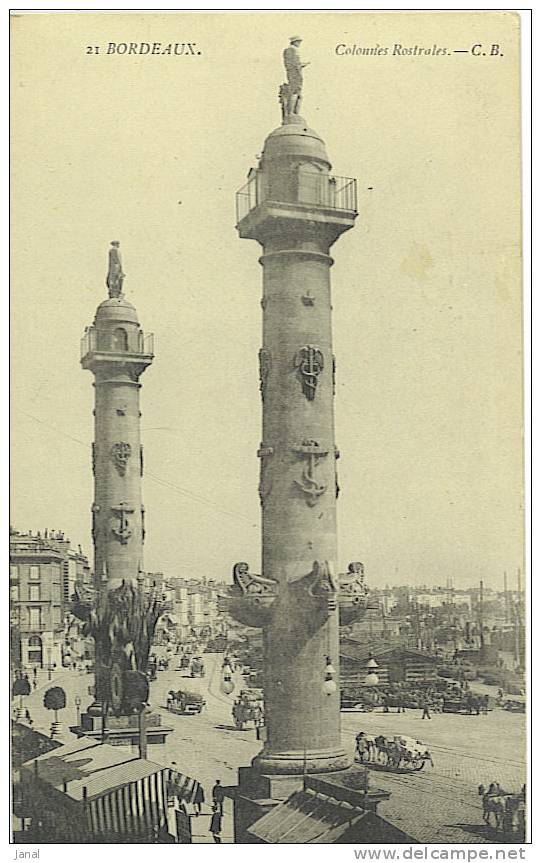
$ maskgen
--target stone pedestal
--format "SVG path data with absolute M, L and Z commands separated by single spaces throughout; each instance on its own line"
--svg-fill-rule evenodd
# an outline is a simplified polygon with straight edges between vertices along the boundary
M 339 801 L 344 801 L 360 810 L 376 813 L 378 803 L 389 798 L 390 794 L 381 790 L 369 788 L 367 768 L 354 765 L 346 769 L 325 774 L 289 775 L 264 774 L 256 767 L 239 768 L 238 785 L 226 788 L 226 794 L 234 800 L 234 844 L 250 844 L 254 842 L 253 836 L 248 833 L 249 828 L 257 821 L 296 792 L 305 789 L 311 789 L 331 797 Z
M 111 745 L 124 745 L 128 744 L 137 745 L 139 738 L 139 718 L 137 714 L 127 716 L 108 716 L 106 723 L 106 742 Z M 79 726 L 70 726 L 70 731 L 80 737 L 85 736 L 101 741 L 102 731 L 102 718 L 94 712 L 87 711 L 81 715 Z M 147 732 L 147 743 L 152 744 L 163 744 L 167 736 L 173 729 L 161 724 L 162 718 L 160 714 L 151 712 L 146 717 Z

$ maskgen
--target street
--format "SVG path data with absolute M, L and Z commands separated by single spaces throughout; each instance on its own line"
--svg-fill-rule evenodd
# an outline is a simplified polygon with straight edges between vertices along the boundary
M 342 739 L 347 750 L 353 754 L 356 734 L 363 729 L 369 734 L 404 735 L 426 742 L 434 760 L 434 768 L 427 763 L 422 771 L 393 773 L 377 765 L 370 765 L 370 785 L 393 793 L 390 800 L 380 804 L 379 813 L 407 832 L 414 831 L 420 842 L 488 842 L 501 841 L 492 829 L 483 825 L 481 800 L 477 791 L 478 785 L 498 781 L 505 790 L 518 792 L 526 779 L 526 750 L 525 717 L 496 708 L 485 715 L 433 714 L 431 720 L 421 720 L 421 710 L 408 710 L 406 714 L 342 712 Z M 222 655 L 204 654 L 205 678 L 191 678 L 176 669 L 179 657 L 171 655 L 171 670 L 160 672 L 151 685 L 150 699 L 153 711 L 162 713 L 164 723 L 174 728 L 164 744 L 149 746 L 149 759 L 170 766 L 174 761 L 179 771 L 201 782 L 206 793 L 202 816 L 191 818 L 195 842 L 212 842 L 209 832 L 211 790 L 217 778 L 224 785 L 236 784 L 238 766 L 247 766 L 261 747 L 253 727 L 239 732 L 233 725 L 231 710 L 235 697 L 244 685 L 240 674 L 235 674 L 235 690 L 229 697 L 220 692 Z M 53 716 L 42 705 L 44 691 L 51 685 L 63 686 L 67 696 L 67 708 L 59 713 L 65 733 L 77 720 L 74 697 L 80 695 L 82 712 L 93 701 L 87 690 L 94 680 L 92 675 L 62 669 L 49 683 L 46 672 L 40 672 L 37 689 L 25 700 L 38 730 L 48 734 Z M 181 688 L 200 692 L 207 702 L 201 715 L 176 716 L 165 709 L 168 691 Z M 226 799 L 224 809 L 223 842 L 232 842 L 232 803 Z

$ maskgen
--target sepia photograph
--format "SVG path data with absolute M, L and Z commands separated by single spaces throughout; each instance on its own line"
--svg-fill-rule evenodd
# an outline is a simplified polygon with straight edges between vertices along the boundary
M 526 549 L 523 287 L 521 83 L 523 20 L 517 11 L 294 11 L 10 10 L 11 202 L 11 466 L 9 548 L 10 838 L 12 859 L 47 857 L 41 846 L 141 844 L 293 844 L 409 847 L 437 846 L 522 846 L 529 842 L 529 582 Z

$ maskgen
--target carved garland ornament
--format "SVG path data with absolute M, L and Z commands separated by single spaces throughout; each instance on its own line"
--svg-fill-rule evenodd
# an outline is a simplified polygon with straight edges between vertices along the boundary
M 261 459 L 260 468 L 260 480 L 258 489 L 261 505 L 263 508 L 265 505 L 265 501 L 272 488 L 272 479 L 269 473 L 269 458 L 273 455 L 274 451 L 271 446 L 266 446 L 262 444 L 257 453 L 258 457 Z
M 93 542 L 95 545 L 98 531 L 97 528 L 97 516 L 100 510 L 100 506 L 94 503 L 91 508 L 92 516 L 92 524 L 91 533 Z
M 265 396 L 268 378 L 272 363 L 271 353 L 267 349 L 261 348 L 259 352 L 259 369 L 260 389 L 262 401 L 265 401 Z
M 112 445 L 110 453 L 111 454 L 111 458 L 120 476 L 124 476 L 125 474 L 128 460 L 131 456 L 131 444 L 124 442 L 117 442 Z

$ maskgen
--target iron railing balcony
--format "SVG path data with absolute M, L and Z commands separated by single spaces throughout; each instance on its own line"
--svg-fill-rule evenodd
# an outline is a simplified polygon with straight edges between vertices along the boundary
M 131 348 L 114 350 L 109 346 L 103 347 L 97 331 L 94 326 L 88 327 L 80 341 L 81 360 L 89 353 L 98 352 L 102 354 L 115 354 L 124 353 L 131 354 L 135 353 L 150 356 L 154 356 L 154 333 L 149 333 L 145 334 L 141 330 L 137 335 L 137 346 L 135 350 Z
M 236 210 L 237 224 L 259 205 L 266 202 L 279 203 L 299 204 L 320 209 L 338 210 L 357 214 L 357 180 L 353 178 L 330 175 L 320 175 L 306 172 L 299 172 L 297 179 L 287 190 L 287 194 L 276 194 L 266 188 L 260 172 L 255 172 L 245 185 L 236 194 Z

